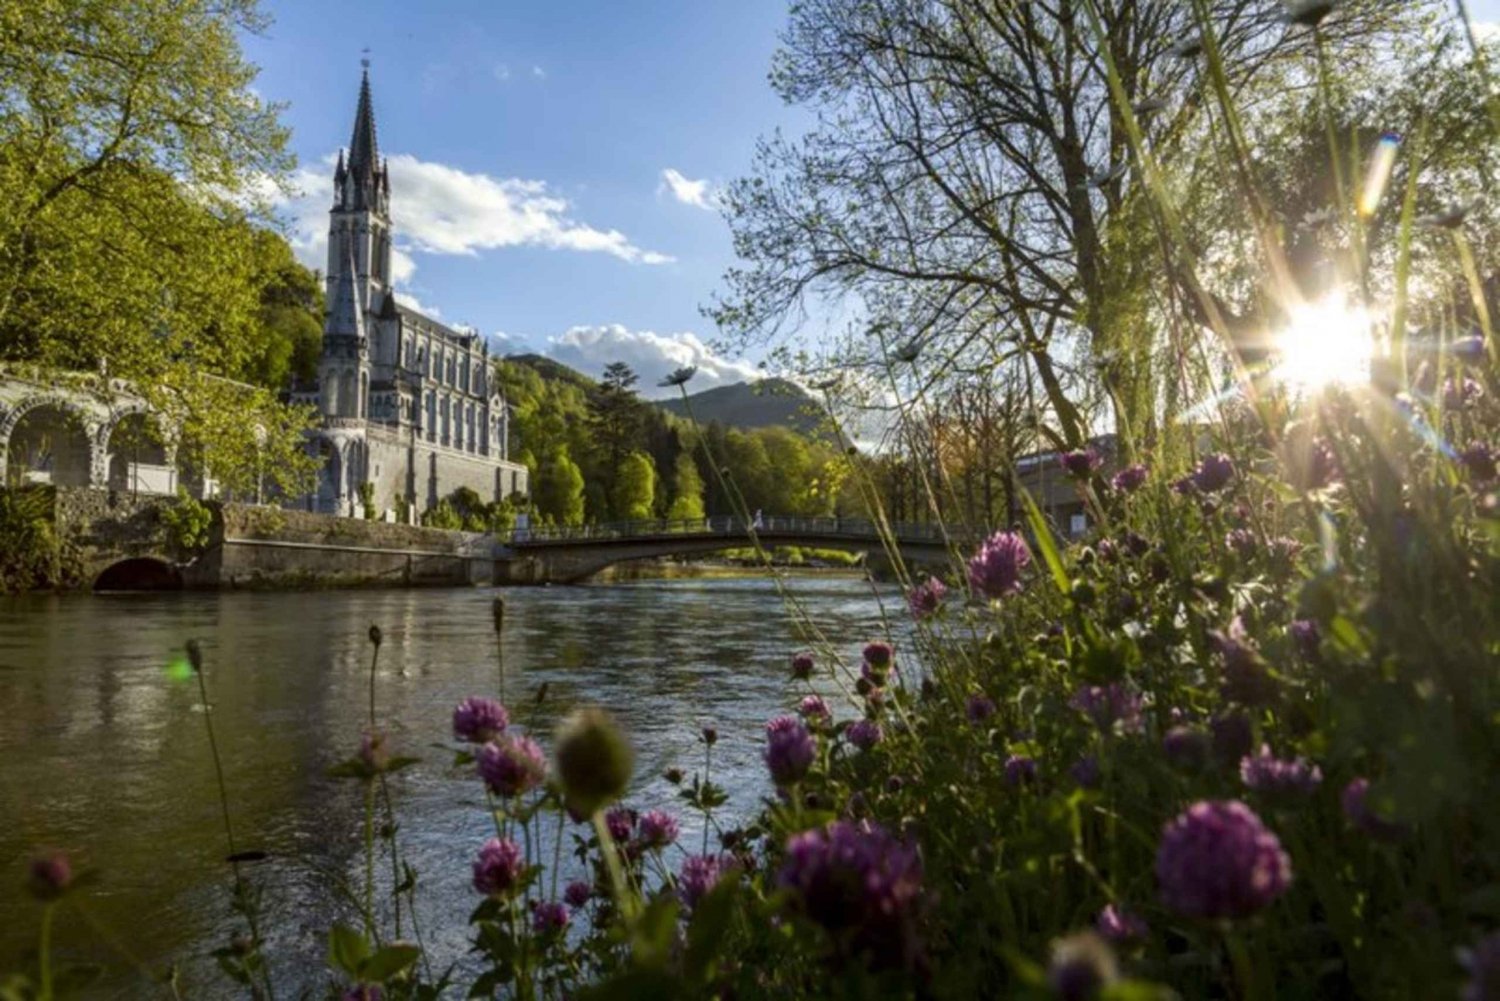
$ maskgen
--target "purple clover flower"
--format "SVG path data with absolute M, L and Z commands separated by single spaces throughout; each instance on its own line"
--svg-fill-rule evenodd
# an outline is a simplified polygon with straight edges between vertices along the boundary
M 546 758 L 540 746 L 528 736 L 502 738 L 485 744 L 478 754 L 478 771 L 491 792 L 503 797 L 519 796 L 540 784 L 546 773 Z
M 1191 481 L 1196 490 L 1203 493 L 1215 493 L 1226 487 L 1234 477 L 1236 472 L 1233 462 L 1226 454 L 1216 453 L 1203 458 L 1191 476 Z
M 1032 757 L 1014 754 L 1008 757 L 1004 765 L 1004 779 L 1008 786 L 1017 787 L 1033 783 L 1037 777 L 1037 763 Z
M 1086 931 L 1053 941 L 1047 974 L 1048 985 L 1060 1001 L 1091 1001 L 1099 997 L 1101 989 L 1119 979 L 1118 963 L 1110 946 L 1101 936 L 1091 931 Z
M 1031 554 L 1025 540 L 1019 533 L 1002 531 L 991 536 L 968 562 L 968 575 L 970 583 L 975 590 L 992 599 L 1002 598 L 1022 590 L 1022 575 L 1031 562 Z
M 1134 492 L 1143 486 L 1149 475 L 1148 467 L 1138 464 L 1127 467 L 1118 471 L 1111 480 L 1111 485 L 1115 491 L 1128 494 Z
M 33 895 L 41 900 L 48 901 L 55 900 L 64 894 L 73 881 L 73 871 L 70 859 L 65 852 L 55 851 L 34 858 L 29 867 L 29 887 Z
M 548 901 L 534 903 L 532 915 L 533 928 L 536 934 L 544 936 L 561 932 L 568 926 L 571 916 L 567 905 L 559 901 Z
M 1210 720 L 1214 757 L 1225 766 L 1235 764 L 1251 751 L 1253 739 L 1253 731 L 1250 719 L 1242 713 L 1232 712 L 1217 716 Z
M 884 732 L 879 723 L 869 719 L 861 719 L 850 725 L 846 732 L 846 736 L 850 743 L 862 751 L 868 751 L 884 740 Z
M 1068 705 L 1072 708 L 1085 714 L 1102 730 L 1117 730 L 1121 733 L 1138 733 L 1143 727 L 1141 716 L 1142 702 L 1140 696 L 1121 683 L 1113 682 L 1106 686 L 1086 686 L 1078 690 L 1070 699 Z
M 1257 538 L 1253 532 L 1244 528 L 1236 528 L 1227 533 L 1225 539 L 1225 545 L 1243 560 L 1248 561 L 1254 557 L 1259 547 Z
M 1321 629 L 1316 621 L 1308 619 L 1300 619 L 1292 622 L 1288 631 L 1297 650 L 1304 659 L 1313 660 L 1318 657 L 1321 643 Z
M 767 744 L 764 757 L 774 782 L 779 786 L 791 785 L 800 781 L 806 774 L 816 756 L 817 748 L 816 741 L 803 723 L 793 717 L 786 716 L 771 720 L 766 726 Z
M 987 720 L 995 714 L 997 710 L 996 703 L 987 695 L 981 693 L 969 695 L 966 704 L 966 717 L 969 723 L 978 724 Z
M 1500 932 L 1495 932 L 1480 940 L 1475 946 L 1458 950 L 1459 963 L 1469 976 L 1460 996 L 1462 1001 L 1496 1001 L 1500 996 Z
M 1095 755 L 1086 755 L 1081 757 L 1069 767 L 1069 775 L 1080 788 L 1089 789 L 1095 789 L 1099 787 L 1102 779 L 1101 770 L 1098 759 Z
M 1208 919 L 1246 918 L 1265 908 L 1286 892 L 1292 881 L 1291 862 L 1278 840 L 1255 813 L 1240 801 L 1200 801 L 1166 825 L 1157 853 L 1156 872 L 1163 904 L 1180 915 Z
M 733 857 L 727 854 L 713 855 L 692 855 L 684 860 L 678 879 L 678 893 L 684 905 L 690 909 L 697 905 L 735 865 Z
M 1207 763 L 1210 751 L 1210 739 L 1207 733 L 1195 727 L 1184 725 L 1177 725 L 1168 730 L 1163 738 L 1163 752 L 1169 763 L 1174 767 L 1189 771 L 1199 770 Z
M 589 882 L 582 880 L 577 880 L 569 883 L 564 892 L 564 900 L 570 908 L 577 909 L 583 908 L 593 898 L 593 887 Z
M 910 964 L 916 956 L 917 911 L 922 897 L 921 866 L 916 851 L 871 822 L 840 821 L 790 837 L 778 879 L 779 885 L 792 892 L 793 905 L 802 915 L 865 953 L 876 964 Z
M 370 730 L 362 734 L 358 757 L 365 768 L 370 774 L 384 772 L 389 765 L 390 758 L 388 737 L 383 731 Z
M 623 805 L 618 805 L 607 811 L 605 817 L 605 828 L 614 842 L 623 844 L 630 840 L 635 829 L 637 818 L 636 811 Z
M 1244 756 L 1240 765 L 1241 778 L 1247 787 L 1258 792 L 1276 795 L 1311 795 L 1321 784 L 1323 776 L 1320 768 L 1303 758 L 1281 759 L 1274 757 L 1268 745 L 1263 744 L 1257 754 Z
M 1475 404 L 1485 394 L 1480 382 L 1468 377 L 1456 379 L 1450 377 L 1445 381 L 1443 389 L 1443 404 L 1446 410 L 1463 410 Z
M 1225 631 L 1211 630 L 1208 639 L 1225 661 L 1221 685 L 1222 694 L 1226 700 L 1250 706 L 1263 704 L 1274 697 L 1276 686 L 1255 646 L 1248 636 L 1241 619 L 1237 615 Z
M 469 697 L 462 702 L 454 709 L 452 721 L 454 735 L 459 740 L 471 743 L 482 744 L 493 740 L 501 735 L 509 724 L 508 712 L 499 701 L 481 697 Z
M 340 1001 L 384 1001 L 385 997 L 382 987 L 376 984 L 358 984 L 347 989 L 340 996 Z
M 791 669 L 792 677 L 797 680 L 807 680 L 812 676 L 815 666 L 815 660 L 813 654 L 809 652 L 802 652 L 793 656 L 791 660 Z
M 880 670 L 889 669 L 892 663 L 894 655 L 894 650 L 890 643 L 877 641 L 867 644 L 864 648 L 862 654 L 863 662 L 873 668 Z
M 676 841 L 679 835 L 679 823 L 672 815 L 660 810 L 650 810 L 641 815 L 638 826 L 640 843 L 644 848 L 655 849 L 664 848 Z
M 1405 826 L 1381 816 L 1369 805 L 1370 781 L 1364 777 L 1357 777 L 1348 784 L 1341 794 L 1341 807 L 1347 819 L 1357 828 L 1376 840 L 1389 841 L 1399 840 L 1406 832 Z
M 939 610 L 947 594 L 947 587 L 938 577 L 929 577 L 927 581 L 913 587 L 907 594 L 908 607 L 913 617 L 919 620 L 932 616 Z
M 1084 449 L 1067 452 L 1059 460 L 1069 476 L 1077 480 L 1087 480 L 1102 463 L 1102 458 L 1095 448 L 1089 446 Z
M 1496 479 L 1500 472 L 1500 453 L 1483 443 L 1477 441 L 1470 444 L 1458 457 L 1460 463 L 1475 482 L 1486 483 Z
M 490 838 L 482 847 L 473 864 L 473 885 L 476 891 L 485 896 L 496 897 L 505 895 L 517 887 L 525 868 L 522 850 L 513 840 Z
M 831 717 L 831 711 L 822 697 L 814 694 L 804 697 L 799 704 L 798 713 L 811 725 L 817 725 L 829 721 Z
M 1149 936 L 1150 930 L 1148 923 L 1140 917 L 1111 903 L 1105 906 L 1095 919 L 1095 930 L 1107 940 L 1118 945 L 1137 943 L 1144 940 Z

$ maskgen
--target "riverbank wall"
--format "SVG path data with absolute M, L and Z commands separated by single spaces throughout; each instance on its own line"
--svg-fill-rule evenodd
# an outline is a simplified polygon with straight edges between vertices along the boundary
M 494 576 L 493 540 L 485 535 L 346 518 L 301 511 L 231 503 L 205 505 L 210 518 L 202 537 L 185 546 L 163 514 L 180 503 L 173 497 L 149 497 L 81 488 L 56 489 L 52 518 L 78 569 L 67 582 L 79 588 L 170 589 L 272 589 L 400 586 L 447 586 L 490 583 Z

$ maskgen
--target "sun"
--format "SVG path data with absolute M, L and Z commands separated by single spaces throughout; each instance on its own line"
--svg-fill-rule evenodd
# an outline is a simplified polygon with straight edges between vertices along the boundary
M 1286 326 L 1276 335 L 1275 348 L 1277 359 L 1273 372 L 1277 380 L 1303 392 L 1313 392 L 1329 386 L 1349 386 L 1366 383 L 1369 379 L 1374 351 L 1371 314 L 1365 309 L 1351 306 L 1339 296 L 1332 297 L 1295 307 Z

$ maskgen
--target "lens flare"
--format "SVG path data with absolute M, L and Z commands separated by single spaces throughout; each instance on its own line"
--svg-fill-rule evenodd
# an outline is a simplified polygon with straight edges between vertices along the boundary
M 187 658 L 182 655 L 178 655 L 168 662 L 164 670 L 165 675 L 169 681 L 181 683 L 192 679 L 193 669 Z
M 1367 310 L 1349 306 L 1342 298 L 1334 297 L 1293 308 L 1287 325 L 1276 338 L 1277 363 L 1274 370 L 1277 380 L 1290 386 L 1310 392 L 1333 385 L 1357 385 L 1368 381 L 1374 352 L 1371 317 Z
M 1371 157 L 1364 186 L 1359 196 L 1358 207 L 1360 214 L 1365 217 L 1372 216 L 1379 206 L 1390 178 L 1402 140 L 1400 136 L 1394 133 L 1386 132 L 1379 140 Z

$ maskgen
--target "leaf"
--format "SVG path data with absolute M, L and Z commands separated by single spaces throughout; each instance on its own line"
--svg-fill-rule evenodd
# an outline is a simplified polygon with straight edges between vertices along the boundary
M 361 933 L 345 925 L 335 925 L 329 932 L 329 964 L 354 977 L 358 977 L 361 965 L 370 954 L 369 944 Z
M 712 890 L 697 902 L 687 932 L 688 942 L 684 965 L 685 974 L 692 980 L 701 982 L 710 975 L 713 961 L 730 926 L 730 920 L 737 902 L 740 886 L 737 872 L 730 872 L 724 876 Z
M 1070 590 L 1069 578 L 1044 517 L 1027 489 L 1022 488 L 1019 493 L 1026 508 L 1027 518 L 1040 553 L 1049 570 L 1052 578 L 1060 593 L 1066 595 Z
M 359 979 L 366 982 L 376 982 L 383 983 L 403 972 L 415 963 L 420 956 L 420 949 L 413 945 L 405 944 L 392 944 L 383 947 L 360 964 Z
M 669 896 L 662 896 L 653 901 L 640 916 L 634 927 L 632 937 L 632 955 L 639 966 L 651 967 L 663 966 L 670 952 L 675 935 L 678 905 L 675 899 Z

